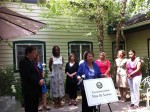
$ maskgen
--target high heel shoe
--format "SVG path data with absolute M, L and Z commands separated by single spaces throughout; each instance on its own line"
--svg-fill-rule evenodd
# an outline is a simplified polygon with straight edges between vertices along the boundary
M 52 109 L 48 106 L 43 106 L 43 109 L 45 110 L 49 110 Z
M 77 103 L 75 99 L 74 102 L 74 106 L 77 106 Z
M 71 106 L 72 104 L 71 100 L 68 105 Z
M 38 108 L 38 111 L 42 111 L 43 109 L 40 105 Z

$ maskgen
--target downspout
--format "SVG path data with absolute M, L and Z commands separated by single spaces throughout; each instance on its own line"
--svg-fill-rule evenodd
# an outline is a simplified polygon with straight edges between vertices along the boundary
M 127 52 L 127 46 L 126 41 L 126 37 L 125 37 L 123 29 L 121 27 L 121 34 L 125 42 L 125 52 Z

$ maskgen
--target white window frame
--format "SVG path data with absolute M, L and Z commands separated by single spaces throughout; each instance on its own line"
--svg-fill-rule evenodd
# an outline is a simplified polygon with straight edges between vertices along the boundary
M 85 42 L 87 41 L 84 42 L 80 41 L 82 42 L 76 41 L 72 42 L 70 42 L 68 43 L 69 51 L 68 55 L 70 55 L 72 53 L 71 50 L 71 45 L 79 45 L 80 46 L 79 50 L 80 48 L 80 52 L 79 56 L 80 54 L 79 58 L 80 58 L 78 61 L 82 60 L 82 56 L 84 52 L 84 50 L 82 53 L 82 45 L 89 45 L 90 47 L 90 51 L 93 51 L 93 46 L 92 42 Z

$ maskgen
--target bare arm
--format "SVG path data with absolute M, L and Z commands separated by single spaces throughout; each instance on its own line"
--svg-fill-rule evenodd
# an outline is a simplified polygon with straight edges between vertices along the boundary
M 106 72 L 105 73 L 106 75 L 110 72 L 111 66 L 110 62 L 108 60 L 107 65 L 108 63 L 108 68 Z
M 42 73 L 42 77 L 44 78 L 44 70 Z
M 75 72 L 71 74 L 72 76 L 76 75 L 77 72 Z
M 130 75 L 133 75 L 140 71 L 142 65 L 141 60 L 139 63 L 138 61 L 137 68 L 137 69 L 133 71 Z
M 53 60 L 54 59 L 50 58 L 49 63 L 49 69 L 51 73 L 52 71 L 52 66 Z
M 129 74 L 127 71 L 127 75 L 129 78 L 133 78 L 131 76 L 135 74 L 140 71 L 142 64 L 140 60 L 137 65 L 136 71 L 135 69 L 132 73 Z
M 62 56 L 62 67 L 64 63 L 64 58 Z

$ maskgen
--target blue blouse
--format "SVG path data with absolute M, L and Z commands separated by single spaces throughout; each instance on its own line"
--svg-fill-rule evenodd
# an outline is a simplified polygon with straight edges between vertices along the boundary
M 93 66 L 93 68 L 91 69 L 89 69 L 86 61 L 81 64 L 80 65 L 78 70 L 76 76 L 80 76 L 81 77 L 83 75 L 85 75 L 85 79 L 84 77 L 85 80 L 90 79 L 101 78 L 102 76 L 102 74 L 100 70 L 99 69 L 98 65 L 94 62 L 92 62 Z M 81 86 L 81 89 L 83 85 L 81 84 L 82 85 L 78 85 Z
M 40 73 L 44 72 L 43 71 L 43 68 L 42 63 L 38 62 L 37 65 L 39 69 Z

